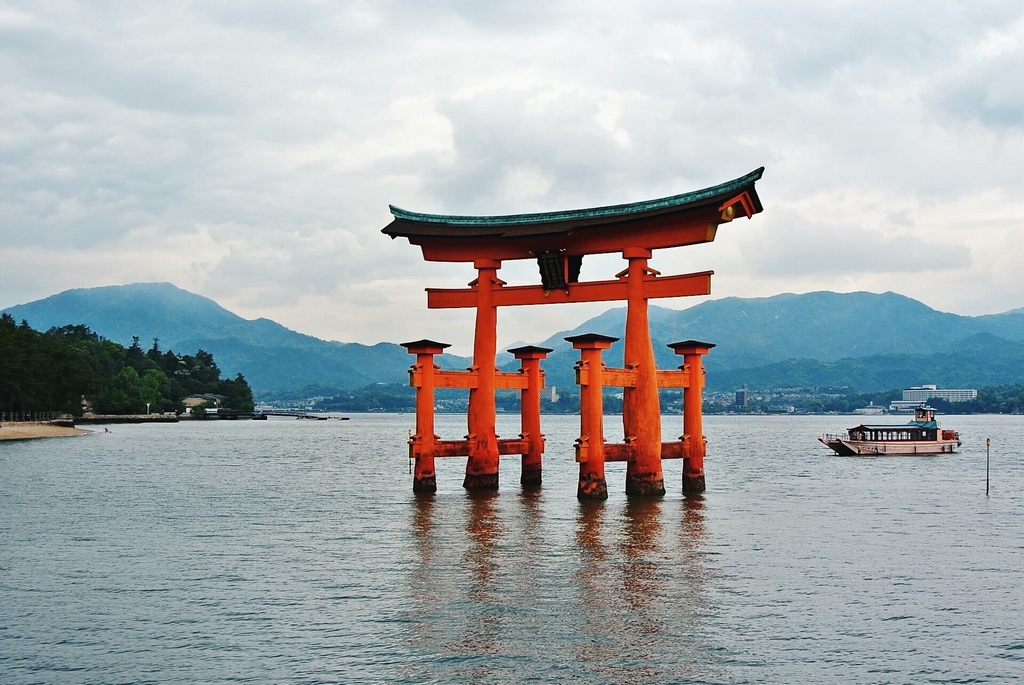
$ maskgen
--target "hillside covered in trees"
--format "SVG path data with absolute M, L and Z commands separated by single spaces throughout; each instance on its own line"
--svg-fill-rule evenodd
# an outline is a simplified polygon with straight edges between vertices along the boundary
M 183 398 L 195 394 L 217 394 L 225 397 L 221 406 L 241 410 L 252 410 L 252 391 L 241 373 L 232 380 L 221 379 L 219 369 L 211 353 L 200 350 L 193 355 L 179 355 L 170 350 L 162 352 L 155 338 L 149 351 L 143 350 L 137 336 L 128 348 L 101 337 L 83 325 L 67 325 L 40 332 L 33 329 L 25 322 L 17 324 L 12 316 L 0 315 L 0 412 L 9 413 L 57 411 L 78 416 L 82 414 L 83 397 L 95 414 L 128 414 L 184 410 Z

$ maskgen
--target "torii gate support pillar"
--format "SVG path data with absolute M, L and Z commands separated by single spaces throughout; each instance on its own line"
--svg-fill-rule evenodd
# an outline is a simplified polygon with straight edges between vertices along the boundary
M 702 366 L 702 356 L 707 354 L 714 344 L 691 340 L 669 344 L 676 354 L 683 356 L 683 364 L 680 368 L 688 373 L 689 381 L 683 392 L 683 437 L 685 450 L 682 479 L 682 489 L 684 494 L 700 494 L 706 491 L 704 460 L 706 454 L 706 440 L 703 434 L 702 421 L 702 392 L 705 372 Z
M 581 434 L 576 443 L 576 457 L 580 467 L 577 498 L 581 500 L 604 500 L 608 498 L 607 482 L 605 475 L 605 459 L 603 421 L 603 373 L 602 350 L 608 349 L 617 338 L 595 334 L 587 334 L 565 338 L 577 349 L 581 351 L 581 359 L 576 368 L 577 381 L 580 387 Z
M 525 346 L 509 350 L 521 364 L 520 373 L 527 377 L 526 387 L 521 390 L 521 439 L 527 441 L 528 449 L 522 456 L 521 487 L 539 487 L 542 483 L 542 457 L 545 445 L 544 437 L 541 431 L 541 391 L 544 387 L 543 374 L 540 363 L 552 349 L 533 346 Z
M 402 344 L 410 354 L 416 354 L 416 363 L 409 372 L 418 378 L 414 384 L 416 388 L 416 433 L 410 440 L 410 452 L 415 458 L 413 489 L 415 493 L 431 494 L 436 492 L 435 454 L 437 447 L 438 436 L 434 432 L 434 393 L 435 385 L 434 376 L 436 368 L 433 359 L 436 354 L 441 354 L 450 345 L 429 340 L 422 340 Z

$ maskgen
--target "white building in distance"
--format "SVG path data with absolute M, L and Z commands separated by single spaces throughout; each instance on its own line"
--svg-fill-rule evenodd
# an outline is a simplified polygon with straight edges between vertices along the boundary
M 916 386 L 903 390 L 903 401 L 892 401 L 889 410 L 894 413 L 912 413 L 915 408 L 934 398 L 940 399 L 952 403 L 971 401 L 977 399 L 977 389 L 938 389 L 935 384 Z

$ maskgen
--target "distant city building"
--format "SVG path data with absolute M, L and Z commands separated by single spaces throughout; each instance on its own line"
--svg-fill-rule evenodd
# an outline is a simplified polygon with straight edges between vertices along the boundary
M 735 392 L 735 405 L 738 407 L 747 407 L 749 399 L 748 390 L 745 385 L 743 388 Z
M 903 401 L 893 401 L 890 405 L 890 412 L 899 413 L 912 413 L 916 407 L 934 398 L 943 400 L 952 403 L 971 401 L 977 399 L 977 389 L 938 389 L 935 384 L 916 386 L 903 390 Z
M 913 401 L 924 402 L 934 398 L 942 399 L 949 402 L 958 402 L 971 401 L 977 398 L 977 389 L 938 389 L 936 385 L 922 385 L 903 390 L 903 401 Z
M 884 407 L 874 405 L 872 400 L 868 406 L 855 409 L 853 413 L 860 415 L 880 415 L 884 413 Z
M 556 403 L 559 401 L 560 397 L 555 386 L 551 386 L 548 390 L 548 395 L 547 399 L 552 403 Z

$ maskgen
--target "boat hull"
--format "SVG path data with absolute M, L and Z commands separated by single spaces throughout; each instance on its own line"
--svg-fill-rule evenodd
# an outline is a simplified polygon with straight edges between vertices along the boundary
M 956 447 L 961 443 L 957 440 L 919 441 L 864 441 L 845 439 L 830 436 L 817 439 L 841 456 L 922 456 L 954 453 Z

